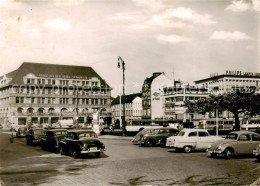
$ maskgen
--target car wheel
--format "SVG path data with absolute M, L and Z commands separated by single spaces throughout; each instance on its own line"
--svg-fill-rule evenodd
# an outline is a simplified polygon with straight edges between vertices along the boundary
M 152 140 L 149 139 L 145 141 L 145 146 L 148 147 L 152 147 L 153 145 L 153 144 Z
M 258 156 L 256 157 L 257 161 L 260 161 L 260 156 Z
M 211 154 L 207 157 L 211 158 L 215 158 L 217 156 L 215 154 Z
M 166 147 L 166 139 L 162 139 L 160 142 L 160 147 L 162 148 Z
M 231 159 L 233 155 L 233 150 L 231 148 L 227 148 L 224 153 L 226 159 Z
M 100 152 L 96 152 L 95 155 L 98 159 L 99 158 L 101 154 Z
M 62 147 L 60 149 L 60 153 L 61 155 L 65 155 L 65 153 Z
M 73 151 L 72 155 L 75 159 L 79 158 L 79 153 L 77 151 Z
M 190 146 L 185 146 L 184 145 L 183 150 L 185 153 L 190 153 L 192 151 L 192 147 Z

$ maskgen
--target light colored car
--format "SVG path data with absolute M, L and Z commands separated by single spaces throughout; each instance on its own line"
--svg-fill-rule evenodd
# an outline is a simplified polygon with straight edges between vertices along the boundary
M 253 156 L 253 150 L 259 145 L 260 139 L 260 135 L 254 132 L 246 131 L 235 131 L 237 132 L 232 132 L 227 135 L 225 139 L 216 142 L 212 144 L 208 147 L 208 156 L 211 157 L 219 156 L 223 156 L 228 159 L 229 159 L 236 155 L 252 154 Z
M 216 136 L 210 136 L 207 130 L 203 129 L 182 129 L 177 136 L 174 136 L 167 138 L 166 147 L 170 148 L 174 148 L 176 152 L 177 151 L 184 150 L 182 151 L 188 153 L 191 152 L 193 150 L 206 150 L 210 144 L 223 139 L 223 138 Z

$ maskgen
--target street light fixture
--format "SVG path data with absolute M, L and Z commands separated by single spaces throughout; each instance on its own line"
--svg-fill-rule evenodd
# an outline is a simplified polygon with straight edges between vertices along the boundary
M 123 109 L 122 122 L 122 126 L 123 136 L 126 136 L 126 129 L 125 114 L 125 99 L 124 101 L 125 93 L 125 63 L 123 59 L 119 56 L 118 59 L 118 68 L 121 68 L 120 62 L 122 64 L 123 76 Z M 121 113 L 121 110 L 120 111 Z

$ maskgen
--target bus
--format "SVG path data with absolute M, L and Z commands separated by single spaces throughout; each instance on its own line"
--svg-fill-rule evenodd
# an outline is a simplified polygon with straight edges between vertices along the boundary
M 218 127 L 219 131 L 229 131 L 233 130 L 234 124 L 234 120 L 233 118 L 227 119 L 219 118 L 218 121 Z M 208 130 L 209 131 L 215 131 L 216 129 L 216 118 L 210 118 L 206 120 L 200 120 L 199 124 L 199 128 Z
M 169 126 L 169 125 L 168 121 L 162 120 L 132 120 L 132 122 L 127 124 L 126 127 L 126 131 L 131 132 L 138 132 L 144 129 L 156 129 L 156 128 Z

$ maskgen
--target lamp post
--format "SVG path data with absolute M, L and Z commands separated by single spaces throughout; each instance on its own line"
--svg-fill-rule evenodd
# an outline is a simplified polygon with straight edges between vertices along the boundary
M 118 60 L 118 68 L 122 67 L 121 66 L 122 64 L 123 76 L 123 111 L 122 120 L 122 124 L 123 136 L 126 136 L 126 129 L 125 114 L 125 99 L 124 101 L 125 93 L 125 63 L 121 57 L 119 55 Z M 121 62 L 121 65 L 120 64 Z M 121 113 L 121 110 L 120 111 Z

